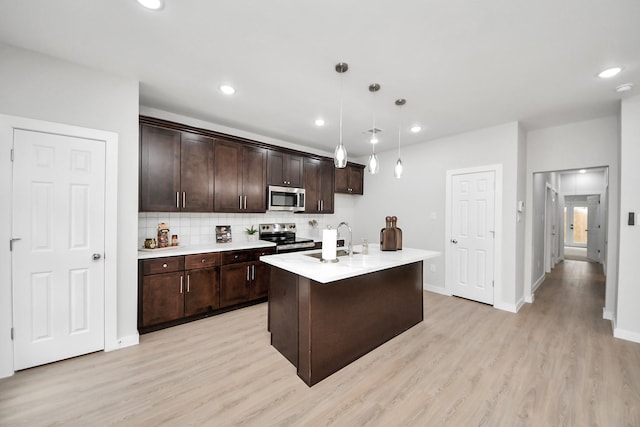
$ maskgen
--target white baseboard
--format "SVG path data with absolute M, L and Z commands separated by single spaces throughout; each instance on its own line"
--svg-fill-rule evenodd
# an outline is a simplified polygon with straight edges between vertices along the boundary
M 625 340 L 637 343 L 640 343 L 640 333 L 621 329 L 614 326 L 614 337 Z
M 114 346 L 105 346 L 105 352 L 107 352 L 124 348 L 131 346 L 138 345 L 139 343 L 139 334 L 131 335 L 130 336 L 120 337 L 117 341 Z
M 452 296 L 452 293 L 450 292 L 446 289 L 442 287 L 428 284 L 424 282 L 423 287 L 423 289 L 427 291 L 433 292 L 439 294 L 447 296 Z
M 512 304 L 500 303 L 494 303 L 493 307 L 497 309 L 513 313 L 517 313 L 518 309 L 519 309 L 516 305 Z
M 526 303 L 530 303 L 530 304 L 534 303 L 535 299 L 535 295 L 536 294 L 532 293 L 529 295 L 524 297 L 524 302 Z
M 546 276 L 543 274 L 542 276 L 538 278 L 534 284 L 532 286 L 532 294 L 535 292 L 542 283 L 544 280 Z
M 608 311 L 607 312 L 605 307 L 603 307 L 603 319 L 608 320 L 613 320 L 613 313 Z

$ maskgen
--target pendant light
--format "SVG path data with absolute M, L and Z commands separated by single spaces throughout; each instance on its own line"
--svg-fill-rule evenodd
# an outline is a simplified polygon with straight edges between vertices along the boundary
M 403 166 L 400 155 L 401 139 L 401 119 L 400 117 L 398 127 L 398 158 L 394 170 L 394 174 L 395 178 L 401 178 L 403 173 Z M 400 107 L 406 104 L 406 99 L 399 99 L 395 101 L 396 105 Z
M 374 102 L 373 115 L 373 126 L 371 131 L 372 135 L 370 142 L 372 146 L 372 153 L 369 157 L 368 164 L 368 171 L 372 174 L 376 174 L 379 170 L 379 161 L 377 156 L 375 152 L 375 146 L 378 142 L 376 134 L 375 109 L 375 104 Z M 374 95 L 380 88 L 380 84 L 374 83 L 369 86 L 369 91 Z
M 340 100 L 340 106 L 339 129 L 339 143 L 335 150 L 334 155 L 334 164 L 336 168 L 345 168 L 347 164 L 347 151 L 343 143 L 343 94 L 342 96 L 343 88 L 343 78 L 341 75 Z M 335 71 L 342 75 L 344 73 L 348 70 L 348 63 L 339 62 L 335 67 Z

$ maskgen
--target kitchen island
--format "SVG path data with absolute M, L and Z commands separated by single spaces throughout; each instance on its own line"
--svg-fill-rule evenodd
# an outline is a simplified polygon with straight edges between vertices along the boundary
M 352 256 L 339 256 L 337 263 L 320 263 L 318 250 L 260 257 L 262 261 L 272 266 L 269 296 L 269 330 L 271 334 L 271 344 L 296 367 L 298 376 L 309 386 L 313 385 L 423 320 L 422 290 L 423 286 L 423 260 L 439 256 L 438 252 L 407 248 L 400 251 L 384 252 L 375 247 L 370 247 L 367 255 L 357 253 Z

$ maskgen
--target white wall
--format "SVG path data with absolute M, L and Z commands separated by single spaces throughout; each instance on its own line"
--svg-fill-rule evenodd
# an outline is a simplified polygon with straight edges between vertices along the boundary
M 119 135 L 118 175 L 118 271 L 117 278 L 118 308 L 117 312 L 119 345 L 124 346 L 137 343 L 137 238 L 137 187 L 138 171 L 138 81 L 108 74 L 43 55 L 0 43 L 0 113 L 115 132 Z M 0 369 L 6 376 L 8 360 L 12 360 L 12 346 L 7 334 L 11 327 L 10 310 L 10 300 L 3 300 L 1 304 L 0 329 Z M 10 280 L 1 280 L 0 285 L 3 289 L 2 295 L 10 294 Z M 0 144 L 0 149 L 7 153 L 12 142 L 2 140 Z M 4 201 L 10 200 L 8 187 L 2 186 Z M 2 251 L 2 265 L 9 265 L 8 253 Z M 4 235 L 9 233 L 10 224 L 4 222 L 1 226 Z
M 640 156 L 640 96 L 622 101 L 621 116 L 620 210 L 619 271 L 618 279 L 617 312 L 614 317 L 615 325 L 614 336 L 640 342 L 640 311 L 638 307 L 640 300 L 640 282 L 637 265 L 640 258 L 640 227 L 637 222 L 635 226 L 627 225 L 628 212 L 640 213 L 640 170 L 638 163 Z
M 518 190 L 518 163 L 523 160 L 519 156 L 519 130 L 517 122 L 507 124 L 409 146 L 401 150 L 405 173 L 401 179 L 394 179 L 393 168 L 397 159 L 397 150 L 379 153 L 380 173 L 372 175 L 365 171 L 365 195 L 356 201 L 356 210 L 359 220 L 354 225 L 354 236 L 359 240 L 366 237 L 370 242 L 379 242 L 379 232 L 385 225 L 384 216 L 393 215 L 398 216 L 398 225 L 403 231 L 403 246 L 440 251 L 442 256 L 425 262 L 424 280 L 428 288 L 445 292 L 444 258 L 445 246 L 445 191 L 447 170 L 497 164 L 503 165 L 503 234 L 501 238 L 503 258 L 500 265 L 503 284 L 501 295 L 495 295 L 496 305 L 515 310 L 518 305 L 517 295 L 522 278 L 516 278 L 517 260 L 517 236 L 516 209 Z M 435 267 L 435 272 L 431 272 L 431 265 Z M 366 159 L 359 159 L 364 163 Z
M 617 265 L 618 250 L 617 233 L 613 232 L 618 229 L 618 170 L 619 166 L 618 153 L 619 130 L 617 118 L 613 116 L 531 131 L 527 135 L 527 205 L 533 206 L 533 177 L 534 173 L 607 166 L 609 167 L 609 198 L 607 207 L 609 214 L 608 222 L 609 236 L 606 248 L 607 263 L 610 267 Z M 528 209 L 526 217 L 525 276 L 525 299 L 533 298 L 531 291 L 533 272 L 532 266 L 533 254 L 533 213 Z M 613 312 L 616 288 L 618 282 L 616 268 L 609 268 L 607 272 L 607 288 L 605 302 L 605 312 Z

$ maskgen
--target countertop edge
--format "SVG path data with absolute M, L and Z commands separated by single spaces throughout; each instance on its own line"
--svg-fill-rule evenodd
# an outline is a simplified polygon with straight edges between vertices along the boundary
M 164 257 L 187 255 L 205 253 L 252 249 L 258 249 L 272 247 L 276 247 L 275 243 L 259 240 L 251 242 L 247 241 L 243 242 L 216 243 L 197 245 L 191 245 L 174 249 L 159 250 L 156 252 L 140 251 L 139 249 L 137 258 L 138 260 L 147 259 L 152 259 Z
M 273 266 L 324 284 L 400 266 L 440 256 L 441 252 L 410 248 L 406 248 L 402 250 L 386 252 L 370 245 L 369 255 L 356 255 L 351 259 L 347 256 L 340 257 L 339 263 L 322 263 L 316 258 L 308 257 L 309 254 L 322 252 L 319 250 L 270 255 L 260 257 L 261 261 Z M 356 246 L 355 251 L 360 252 L 362 247 Z

